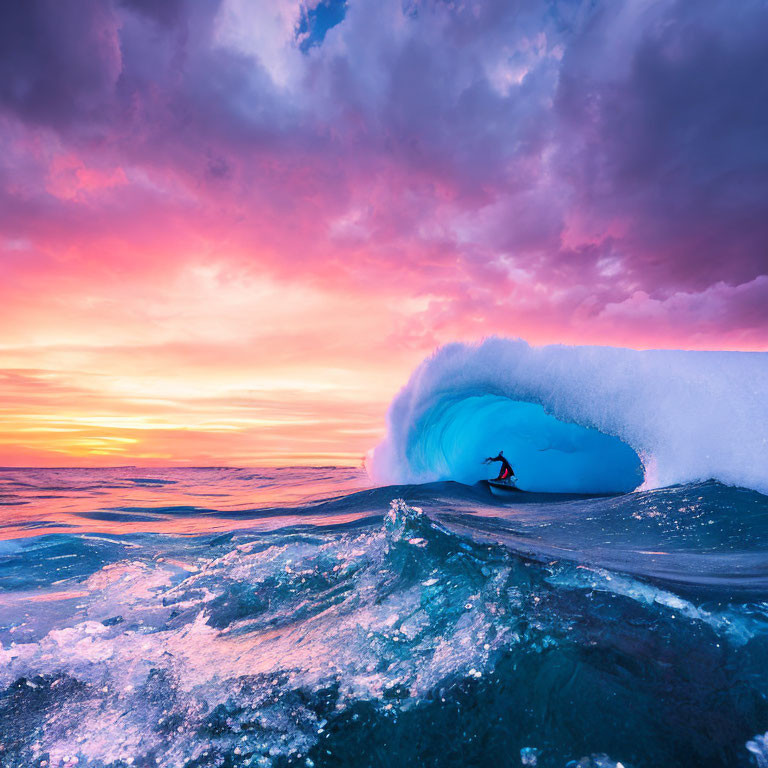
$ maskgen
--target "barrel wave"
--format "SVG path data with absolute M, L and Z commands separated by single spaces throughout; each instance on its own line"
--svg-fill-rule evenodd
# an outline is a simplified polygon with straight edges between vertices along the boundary
M 387 437 L 370 455 L 368 465 L 372 478 L 382 482 L 424 482 L 450 479 L 469 483 L 492 476 L 493 469 L 481 464 L 482 458 L 503 449 L 525 490 L 570 493 L 626 492 L 641 486 L 651 488 L 711 479 L 768 493 L 768 353 L 635 350 L 606 347 L 549 346 L 534 347 L 521 340 L 493 338 L 478 344 L 449 344 L 421 363 L 389 408 Z

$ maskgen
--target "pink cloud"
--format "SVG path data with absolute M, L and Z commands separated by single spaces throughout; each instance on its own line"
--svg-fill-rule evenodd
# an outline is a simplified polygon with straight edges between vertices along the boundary
M 180 387 L 181 378 L 278 379 L 277 365 L 292 366 L 291 377 L 333 385 L 358 376 L 362 387 L 381 381 L 373 398 L 381 408 L 416 360 L 439 343 L 494 334 L 523 336 L 534 342 L 594 342 L 633 346 L 766 348 L 768 158 L 764 138 L 766 89 L 765 9 L 751 4 L 735 20 L 727 3 L 718 1 L 695 13 L 666 0 L 644 10 L 601 3 L 582 15 L 557 2 L 544 14 L 540 3 L 349 3 L 343 20 L 308 47 L 294 24 L 308 8 L 286 0 L 276 14 L 252 4 L 143 3 L 85 3 L 76 15 L 54 2 L 18 4 L 0 24 L 0 136 L 6 150 L 0 158 L 0 365 L 100 377 L 118 371 L 139 386 Z M 330 394 L 318 410 L 338 408 Z
M 90 168 L 74 155 L 55 156 L 50 164 L 46 190 L 55 197 L 65 200 L 87 199 L 89 195 L 122 186 L 127 185 L 128 180 L 124 171 L 120 166 L 108 169 Z

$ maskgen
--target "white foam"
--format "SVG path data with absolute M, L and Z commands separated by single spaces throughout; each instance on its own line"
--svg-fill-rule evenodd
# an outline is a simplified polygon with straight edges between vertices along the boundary
M 754 756 L 758 768 L 768 768 L 768 731 L 765 734 L 756 736 L 753 740 L 746 742 L 746 749 Z
M 398 685 L 415 698 L 426 695 L 448 677 L 483 673 L 497 648 L 509 641 L 509 617 L 500 618 L 488 607 L 500 600 L 498 585 L 510 576 L 507 568 L 481 586 L 439 574 L 428 582 L 430 601 L 421 582 L 400 590 L 384 589 L 392 577 L 387 557 L 391 547 L 403 547 L 413 558 L 422 556 L 422 546 L 411 547 L 410 527 L 427 529 L 425 514 L 396 500 L 392 514 L 394 527 L 313 544 L 297 540 L 263 549 L 243 545 L 202 565 L 198 572 L 171 587 L 169 565 L 127 562 L 107 565 L 85 582 L 90 595 L 83 601 L 81 613 L 33 641 L 0 645 L 0 688 L 24 676 L 34 687 L 36 675 L 52 678 L 64 674 L 85 686 L 88 692 L 68 703 L 66 723 L 55 712 L 47 719 L 39 744 L 51 756 L 51 768 L 63 768 L 73 754 L 83 763 L 124 761 L 155 751 L 157 768 L 175 768 L 205 753 L 210 741 L 197 733 L 210 711 L 234 698 L 245 707 L 259 711 L 260 729 L 249 737 L 249 748 L 264 754 L 294 757 L 312 747 L 324 730 L 311 708 L 296 715 L 296 701 L 288 695 L 282 704 L 279 693 L 293 689 L 317 690 L 338 683 L 341 707 L 362 699 L 390 710 L 393 706 L 384 691 Z M 216 598 L 236 596 L 244 584 L 250 590 L 269 589 L 271 603 L 258 618 L 233 616 L 226 626 L 215 623 Z M 424 607 L 441 598 L 467 606 L 455 620 Z M 327 602 L 317 583 L 342 584 L 349 580 L 354 588 Z M 168 682 L 166 692 L 151 701 L 145 689 L 159 671 Z M 178 729 L 159 731 L 155 726 L 158 717 L 167 716 L 166 710 L 181 717 Z M 119 615 L 123 621 L 105 626 L 102 619 Z M 244 691 L 238 692 L 242 678 L 248 678 Z M 174 621 L 173 612 L 185 613 Z M 313 594 L 320 602 L 312 608 Z
M 645 467 L 645 488 L 711 479 L 768 493 L 768 353 L 665 351 L 639 351 L 607 347 L 529 346 L 525 341 L 494 338 L 479 344 L 452 344 L 440 349 L 417 368 L 389 408 L 387 437 L 369 456 L 369 471 L 377 482 L 422 482 L 444 479 L 465 479 L 470 471 L 481 477 L 478 465 L 482 456 L 498 451 L 505 419 L 504 404 L 535 403 L 561 422 L 580 425 L 620 439 L 640 456 Z M 510 418 L 509 440 L 524 431 L 518 416 Z M 547 446 L 529 444 L 529 455 L 546 456 Z M 568 447 L 559 444 L 557 454 L 565 460 L 569 451 L 580 450 L 580 445 Z M 556 470 L 552 472 L 553 490 L 561 490 Z M 487 445 L 486 452 L 475 456 L 479 445 Z M 524 444 L 519 454 L 527 456 Z

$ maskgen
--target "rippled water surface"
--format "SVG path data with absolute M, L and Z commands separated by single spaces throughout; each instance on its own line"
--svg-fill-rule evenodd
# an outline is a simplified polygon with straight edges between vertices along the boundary
M 517 494 L 499 501 L 485 487 L 449 483 L 371 488 L 362 472 L 346 469 L 123 469 L 114 470 L 7 470 L 0 472 L 0 642 L 0 765 L 5 766 L 184 766 L 537 766 L 545 767 L 768 766 L 768 527 L 768 497 L 745 489 L 705 483 L 616 496 L 587 497 Z

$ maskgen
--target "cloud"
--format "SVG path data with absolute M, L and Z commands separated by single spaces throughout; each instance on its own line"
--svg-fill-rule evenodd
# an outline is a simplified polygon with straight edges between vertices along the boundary
M 486 264 L 502 255 L 546 282 L 572 263 L 588 284 L 609 249 L 624 278 L 615 287 L 625 297 L 638 288 L 659 296 L 668 291 L 753 279 L 765 270 L 768 153 L 764 140 L 768 60 L 763 43 L 768 16 L 761 2 L 744 3 L 737 14 L 721 1 L 695 11 L 680 2 L 599 4 L 592 10 L 567 3 L 386 3 L 322 4 L 337 13 L 308 48 L 301 32 L 320 7 L 289 0 L 263 6 L 228 0 L 219 7 L 177 2 L 159 12 L 143 2 L 86 4 L 77 15 L 43 1 L 11 5 L 4 20 L 8 46 L 2 99 L 7 113 L 29 127 L 15 154 L 27 157 L 6 168 L 4 191 L 20 229 L 63 220 L 54 236 L 77 241 L 106 229 L 130 241 L 137 218 L 148 231 L 170 217 L 214 240 L 226 228 L 245 251 L 258 244 L 264 266 L 277 271 L 300 259 L 321 280 L 332 251 L 342 250 L 337 277 L 367 278 L 439 250 L 484 277 Z M 49 200 L 51 175 L 66 162 L 77 164 L 76 185 L 104 186 L 104 195 L 79 213 Z M 357 243 L 337 236 L 354 217 Z M 130 181 L 117 197 L 109 189 L 117 179 Z M 24 196 L 9 187 L 17 176 L 24 176 Z M 444 289 L 458 288 L 448 274 Z M 6 122 L 6 136 L 18 130 Z
M 722 280 L 732 284 L 746 282 L 766 272 L 768 232 L 765 202 L 768 197 L 768 146 L 764 139 L 768 118 L 768 63 L 768 10 L 764 3 L 748 1 L 735 9 L 730 3 L 714 2 L 702 9 L 683 2 L 604 4 L 566 48 L 556 102 L 562 130 L 574 139 L 559 146 L 558 169 L 582 195 L 581 212 L 597 233 L 614 218 L 626 223 L 621 242 L 626 267 L 632 271 L 638 284 L 655 295 L 671 289 L 703 289 Z
M 714 337 L 726 339 L 734 346 L 758 346 L 764 339 L 765 328 L 768 323 L 768 276 L 762 275 L 749 282 L 734 286 L 720 282 L 700 292 L 677 291 L 663 299 L 654 299 L 643 291 L 638 291 L 624 301 L 607 304 L 601 311 L 601 317 L 620 331 L 644 334 L 649 340 L 663 336 L 672 321 L 684 333 L 693 345 L 706 347 L 708 340 Z
M 0 46 L 4 53 L 0 61 L 0 104 L 30 121 L 61 126 L 79 120 L 98 121 L 100 109 L 104 101 L 109 99 L 122 69 L 118 17 L 111 5 L 94 0 L 85 0 L 75 12 L 54 0 L 12 0 L 3 7 L 0 28 Z
M 358 372 L 392 359 L 389 383 L 437 343 L 497 333 L 548 341 L 598 342 L 640 346 L 767 346 L 768 142 L 768 9 L 758 0 L 693 5 L 679 0 L 608 2 L 472 0 L 458 4 L 441 0 L 282 0 L 272 3 L 120 0 L 83 1 L 76 10 L 52 0 L 7 2 L 0 12 L 0 141 L 0 322 L 5 330 L 0 357 L 16 360 L 24 346 L 63 365 L 78 359 L 72 349 L 100 349 L 86 361 L 99 372 L 122 355 L 151 359 L 156 348 L 193 350 L 213 367 L 216 344 L 226 357 L 260 344 L 258 357 L 303 358 Z M 221 275 L 203 290 L 198 277 Z M 257 375 L 244 362 L 241 377 Z M 273 286 L 266 298 L 257 286 Z

